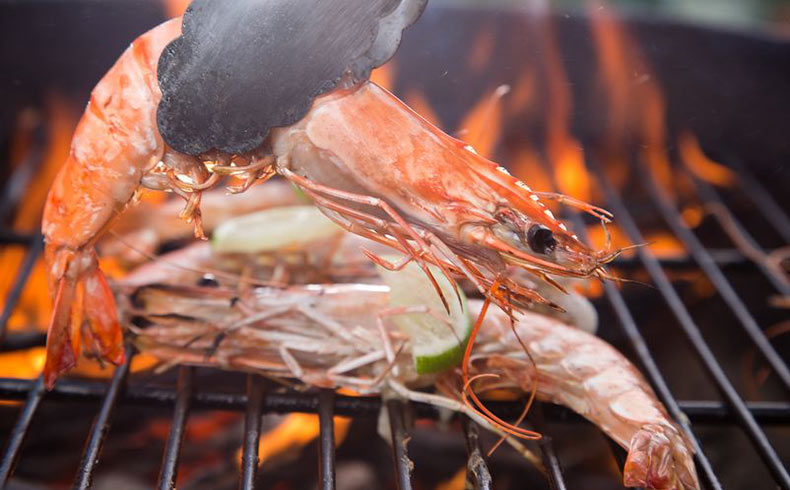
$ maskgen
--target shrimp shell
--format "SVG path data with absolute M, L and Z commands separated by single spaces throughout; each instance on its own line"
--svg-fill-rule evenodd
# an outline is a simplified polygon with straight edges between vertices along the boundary
M 144 316 L 147 328 L 132 327 L 140 348 L 170 364 L 195 364 L 255 372 L 279 379 L 296 379 L 308 385 L 331 388 L 344 387 L 370 394 L 386 390 L 388 386 L 421 400 L 434 399 L 399 387 L 403 383 L 417 387 L 435 383 L 447 405 L 467 413 L 461 401 L 462 376 L 459 368 L 441 375 L 438 380 L 433 376 L 418 376 L 413 369 L 409 338 L 389 326 L 384 315 L 388 302 L 388 287 L 376 285 L 341 284 L 324 286 L 312 285 L 279 289 L 264 288 L 240 295 L 230 289 L 156 286 L 140 288 L 124 309 L 129 316 Z M 537 399 L 563 405 L 587 418 L 629 452 L 623 472 L 625 485 L 665 490 L 699 489 L 691 444 L 681 428 L 675 424 L 640 373 L 622 354 L 601 339 L 553 319 L 532 312 L 520 315 L 514 329 L 528 348 L 535 365 L 516 345 L 520 345 L 510 327 L 510 317 L 500 310 L 489 311 L 472 354 L 472 365 L 475 372 L 499 375 L 478 380 L 475 389 L 482 394 L 494 387 L 529 392 L 537 379 Z M 481 301 L 469 301 L 470 315 L 479 313 Z

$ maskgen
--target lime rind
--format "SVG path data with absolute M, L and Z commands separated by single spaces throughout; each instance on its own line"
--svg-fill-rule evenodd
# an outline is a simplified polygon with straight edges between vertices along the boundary
M 427 307 L 431 313 L 416 312 L 391 316 L 391 322 L 410 337 L 415 367 L 418 374 L 427 374 L 441 372 L 458 365 L 461 361 L 472 330 L 472 325 L 469 317 L 466 298 L 462 291 L 452 282 L 437 267 L 428 266 L 448 304 L 449 315 L 438 293 L 420 266 L 412 261 L 399 271 L 390 271 L 379 266 L 379 273 L 384 281 L 390 288 L 390 306 L 395 307 Z M 436 317 L 447 317 L 448 322 Z

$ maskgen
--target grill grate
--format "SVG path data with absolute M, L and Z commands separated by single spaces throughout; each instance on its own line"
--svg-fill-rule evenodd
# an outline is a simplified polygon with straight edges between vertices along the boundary
M 239 488 L 253 489 L 258 468 L 258 446 L 261 430 L 260 414 L 270 412 L 308 412 L 320 415 L 319 482 L 321 490 L 335 489 L 335 457 L 333 415 L 366 416 L 376 415 L 382 406 L 382 400 L 341 396 L 325 389 L 316 393 L 267 393 L 262 378 L 249 374 L 245 394 L 217 393 L 194 389 L 194 367 L 180 367 L 177 386 L 169 389 L 126 384 L 133 350 L 127 347 L 127 362 L 116 369 L 110 383 L 63 379 L 52 392 L 46 392 L 42 380 L 0 379 L 0 400 L 24 400 L 18 420 L 7 439 L 0 464 L 0 485 L 5 485 L 13 473 L 25 437 L 44 397 L 51 401 L 101 400 L 101 406 L 87 438 L 73 488 L 89 488 L 117 404 L 165 405 L 173 408 L 172 422 L 161 465 L 158 489 L 174 489 L 186 421 L 192 408 L 244 411 L 245 419 Z M 790 390 L 790 372 L 722 272 L 722 267 L 749 263 L 737 250 L 712 251 L 705 248 L 641 162 L 636 163 L 642 182 L 673 233 L 684 243 L 691 256 L 682 259 L 661 261 L 645 247 L 638 249 L 637 258 L 615 263 L 627 267 L 644 267 L 674 316 L 725 402 L 678 401 L 672 394 L 621 292 L 610 281 L 604 284 L 605 294 L 619 321 L 620 328 L 636 354 L 640 367 L 673 417 L 687 429 L 697 450 L 696 463 L 706 488 L 723 488 L 695 432 L 695 423 L 736 425 L 746 434 L 779 487 L 790 490 L 790 476 L 761 427 L 768 424 L 790 425 L 790 402 L 746 403 L 738 394 L 667 275 L 665 268 L 701 268 L 739 321 L 741 326 L 778 376 L 784 388 Z M 0 338 L 4 350 L 18 350 L 42 343 L 42 336 L 6 336 L 6 325 L 43 246 L 40 235 L 26 236 L 10 230 L 0 230 L 0 245 L 27 245 L 27 252 L 0 314 Z M 409 438 L 406 421 L 411 410 L 419 417 L 436 416 L 432 408 L 391 399 L 384 402 L 391 427 L 396 482 L 400 490 L 412 489 L 410 463 L 405 444 Z M 790 219 L 747 170 L 734 164 L 740 178 L 738 182 L 767 220 L 785 240 L 790 241 Z M 632 243 L 645 243 L 638 224 L 596 161 L 590 159 L 589 166 L 605 196 L 605 206 L 613 211 Z M 491 489 L 491 476 L 480 451 L 476 425 L 465 420 L 464 431 L 467 439 L 469 480 L 476 489 Z M 539 443 L 551 488 L 558 490 L 567 488 L 559 458 L 549 436 Z M 713 187 L 696 178 L 696 189 L 703 201 L 720 205 L 743 240 L 755 242 L 735 219 Z M 538 405 L 532 422 L 539 427 L 545 411 L 547 419 L 578 420 L 559 407 Z M 788 282 L 770 269 L 759 268 L 779 293 L 788 294 Z M 586 240 L 582 216 L 571 213 L 570 220 L 579 235 Z M 503 413 L 521 408 L 501 404 Z M 5 196 L 2 207 L 11 206 Z M 10 180 L 25 180 L 25 174 Z M 16 172 L 29 172 L 21 166 Z

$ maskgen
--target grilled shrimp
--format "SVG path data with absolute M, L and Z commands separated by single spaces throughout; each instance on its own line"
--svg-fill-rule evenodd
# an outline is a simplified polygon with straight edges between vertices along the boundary
M 476 391 L 484 394 L 487 384 L 498 389 L 512 387 L 528 393 L 537 381 L 537 399 L 566 406 L 593 422 L 628 452 L 623 474 L 625 486 L 680 490 L 699 488 L 693 457 L 692 445 L 683 430 L 673 422 L 642 375 L 621 353 L 599 338 L 576 328 L 571 328 L 551 318 L 533 313 L 523 313 L 512 329 L 509 316 L 496 307 L 488 312 L 472 357 L 473 371 L 488 374 L 477 381 Z M 448 381 L 458 386 L 458 372 L 439 383 L 449 387 Z M 481 302 L 470 302 L 470 314 L 480 312 Z M 527 359 L 520 347 L 522 342 L 528 349 L 531 359 Z
M 178 217 L 183 205 L 175 199 L 162 203 L 141 202 L 122 215 L 113 225 L 111 229 L 113 233 L 104 235 L 97 245 L 101 257 L 118 257 L 125 264 L 132 266 L 137 265 L 146 260 L 164 243 L 189 238 L 192 234 L 191 228 Z M 205 192 L 201 197 L 201 213 L 204 218 L 202 224 L 204 232 L 208 233 L 233 216 L 275 207 L 295 205 L 301 202 L 299 196 L 287 182 L 271 181 L 265 185 L 256 186 L 241 194 L 229 194 L 223 189 L 215 189 Z
M 46 246 L 45 254 L 54 307 L 48 334 L 45 374 L 47 387 L 52 387 L 58 375 L 73 366 L 82 348 L 88 354 L 118 364 L 123 358 L 116 308 L 106 280 L 96 262 L 95 243 L 116 217 L 125 210 L 142 188 L 174 192 L 188 201 L 180 217 L 194 224 L 196 236 L 202 236 L 200 205 L 201 192 L 218 185 L 225 174 L 241 177 L 245 183 L 232 190 L 241 192 L 257 181 L 278 173 L 303 189 L 328 216 L 352 232 L 389 245 L 417 261 L 439 290 L 426 263 L 437 264 L 446 275 L 463 274 L 481 291 L 502 305 L 506 297 L 548 303 L 540 294 L 501 277 L 507 263 L 521 267 L 550 282 L 552 275 L 578 277 L 607 276 L 602 266 L 618 252 L 592 250 L 580 242 L 542 203 L 541 198 L 556 198 L 608 221 L 607 212 L 566 197 L 535 192 L 493 163 L 477 155 L 474 150 L 428 123 L 388 92 L 369 81 L 350 81 L 316 100 L 307 116 L 291 127 L 274 129 L 261 147 L 248 154 L 233 155 L 211 152 L 198 156 L 182 155 L 167 146 L 156 128 L 156 110 L 162 95 L 156 79 L 157 61 L 165 46 L 180 34 L 181 21 L 177 17 L 138 37 L 97 85 L 73 137 L 70 154 L 48 194 L 42 225 Z M 370 257 L 385 266 L 395 268 L 402 264 L 391 264 L 371 253 Z
M 150 286 L 137 289 L 130 302 L 122 299 L 127 317 L 144 317 L 146 328 L 131 326 L 139 348 L 170 365 L 184 363 L 255 372 L 279 378 L 296 379 L 310 386 L 345 387 L 369 394 L 391 390 L 418 401 L 432 403 L 463 412 L 490 429 L 499 429 L 461 402 L 463 382 L 460 369 L 451 370 L 437 378 L 416 374 L 411 357 L 411 346 L 408 336 L 388 324 L 388 287 L 380 285 L 340 284 L 298 286 L 285 289 L 261 288 L 240 295 L 233 289 L 180 286 Z M 623 473 L 625 486 L 680 490 L 699 488 L 688 438 L 673 421 L 639 372 L 625 357 L 601 339 L 553 319 L 533 313 L 522 314 L 514 326 L 520 341 L 514 337 L 509 316 L 498 309 L 487 314 L 472 356 L 473 370 L 498 376 L 477 379 L 479 393 L 494 388 L 530 392 L 536 386 L 537 399 L 566 406 L 587 418 L 629 452 Z M 442 395 L 430 395 L 411 388 L 435 383 Z M 482 302 L 475 300 L 469 302 L 472 317 L 479 312 Z M 518 347 L 521 341 L 527 344 L 532 360 Z

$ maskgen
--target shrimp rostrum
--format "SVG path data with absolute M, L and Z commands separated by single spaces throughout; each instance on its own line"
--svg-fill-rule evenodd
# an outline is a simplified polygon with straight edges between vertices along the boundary
M 42 222 L 49 279 L 55 307 L 49 328 L 45 376 L 50 388 L 59 374 L 73 366 L 80 351 L 117 364 L 123 359 L 122 338 L 113 297 L 98 264 L 94 245 L 118 215 L 135 202 L 141 188 L 172 192 L 187 200 L 180 217 L 194 224 L 196 236 L 202 236 L 200 204 L 202 192 L 218 185 L 230 174 L 242 183 L 231 189 L 237 193 L 277 173 L 301 188 L 332 219 L 354 233 L 391 246 L 419 264 L 431 278 L 428 264 L 437 264 L 444 275 L 464 275 L 482 292 L 501 304 L 507 299 L 547 302 L 540 294 L 506 279 L 503 273 L 508 265 L 518 266 L 549 282 L 552 276 L 606 277 L 603 267 L 617 252 L 591 250 L 551 214 L 540 199 L 558 197 L 535 192 L 494 163 L 427 122 L 382 87 L 366 80 L 366 71 L 343 70 L 329 90 L 299 106 L 304 110 L 286 111 L 290 119 L 263 112 L 241 117 L 246 104 L 190 115 L 175 133 L 189 137 L 191 129 L 218 113 L 233 121 L 268 120 L 266 127 L 238 145 L 233 133 L 229 140 L 196 145 L 160 131 L 168 107 L 191 95 L 188 108 L 219 98 L 164 91 L 156 75 L 170 74 L 164 53 L 174 53 L 188 34 L 199 35 L 189 17 L 200 12 L 196 7 L 185 14 L 182 38 L 182 18 L 171 19 L 135 40 L 93 90 L 89 103 L 73 136 L 70 153 L 49 193 Z M 387 59 L 394 50 L 381 50 L 376 38 L 356 59 Z M 266 91 L 249 75 L 229 88 L 257 93 Z M 607 212 L 566 197 L 564 201 L 608 221 Z M 371 252 L 368 256 L 384 266 L 397 269 L 403 263 L 390 263 Z M 276 60 L 265 53 L 253 53 L 252 62 Z M 283 8 L 310 2 L 262 2 Z M 394 2 L 377 0 L 385 15 Z M 284 64 L 286 72 L 299 79 L 299 70 Z M 209 120 L 205 127 L 222 128 L 222 121 Z M 256 71 L 248 67 L 240 73 L 274 73 L 278 70 Z M 225 71 L 222 80 L 235 80 L 236 73 Z M 193 63 L 196 73 L 215 72 Z M 307 88 L 311 95 L 317 94 L 321 84 Z M 230 25 L 229 40 L 238 33 Z M 277 34 L 299 32 L 280 28 Z M 251 105 L 262 112 L 268 105 Z M 195 1 L 203 6 L 212 2 Z
M 330 388 L 345 387 L 361 393 L 395 392 L 410 399 L 460 411 L 495 432 L 504 434 L 499 424 L 463 403 L 464 380 L 458 367 L 437 375 L 420 374 L 414 367 L 412 339 L 396 326 L 388 297 L 390 289 L 383 285 L 338 284 L 295 286 L 285 289 L 259 288 L 241 293 L 234 289 L 185 286 L 144 286 L 123 302 L 125 315 L 144 327 L 129 323 L 140 349 L 161 359 L 168 366 L 184 363 L 253 372 L 281 380 L 295 380 L 306 385 Z M 693 460 L 693 449 L 682 428 L 675 424 L 637 369 L 617 350 L 593 335 L 545 316 L 525 312 L 511 328 L 511 317 L 497 308 L 487 314 L 471 358 L 473 373 L 486 373 L 473 382 L 483 398 L 488 390 L 526 392 L 536 391 L 537 399 L 567 406 L 592 422 L 629 452 L 623 474 L 624 485 L 658 489 L 686 490 L 699 488 Z M 482 307 L 479 300 L 469 301 L 469 313 L 474 317 Z M 440 394 L 416 391 L 416 387 L 434 384 Z M 516 346 L 526 344 L 530 354 Z

